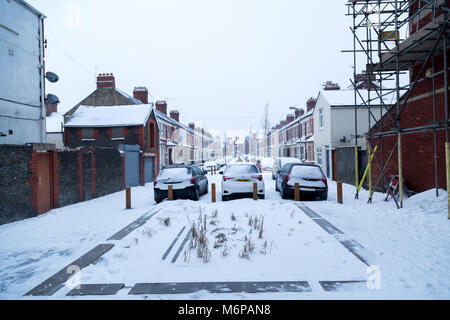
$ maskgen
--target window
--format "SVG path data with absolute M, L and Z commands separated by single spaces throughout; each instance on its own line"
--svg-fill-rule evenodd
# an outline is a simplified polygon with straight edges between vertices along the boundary
M 324 112 L 322 107 L 320 110 L 319 108 L 319 122 L 320 128 L 323 128 L 324 126 Z
M 319 165 L 322 165 L 323 163 L 323 157 L 322 148 L 317 148 L 317 161 Z
M 125 127 L 113 127 L 112 130 L 112 139 L 114 140 L 125 139 L 124 128 Z
M 92 128 L 83 128 L 82 131 L 82 140 L 94 140 L 94 129 Z

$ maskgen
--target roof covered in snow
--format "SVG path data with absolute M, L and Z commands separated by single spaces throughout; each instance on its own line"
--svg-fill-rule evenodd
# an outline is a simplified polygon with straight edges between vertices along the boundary
M 147 121 L 153 109 L 153 105 L 149 104 L 142 104 L 138 105 L 112 106 L 107 107 L 81 106 L 77 109 L 70 120 L 65 125 L 65 127 L 110 127 L 133 126 L 137 126 L 144 125 Z
M 355 106 L 355 92 L 352 88 L 351 90 L 331 90 L 329 91 L 321 90 L 318 97 L 323 96 L 329 104 L 333 107 Z M 358 105 L 363 105 L 363 101 L 360 96 L 367 102 L 369 98 L 369 90 L 358 90 L 357 97 L 357 101 Z M 371 105 L 375 106 L 377 105 L 381 105 L 381 101 L 376 91 L 370 91 L 370 95 Z M 383 97 L 384 104 L 391 105 L 395 103 L 395 94 L 390 93 Z
M 52 113 L 50 116 L 46 117 L 46 132 L 49 133 L 62 133 L 62 125 L 64 122 L 64 116 L 63 118 L 64 113 Z

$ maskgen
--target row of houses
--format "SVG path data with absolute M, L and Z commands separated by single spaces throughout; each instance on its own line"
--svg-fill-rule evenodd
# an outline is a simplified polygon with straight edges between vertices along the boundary
M 268 142 L 267 155 L 271 157 L 293 157 L 320 165 L 329 179 L 336 179 L 338 163 L 336 157 L 336 150 L 343 148 L 349 148 L 353 150 L 356 144 L 355 137 L 355 122 L 358 127 L 358 132 L 368 132 L 370 128 L 370 123 L 376 123 L 384 114 L 386 109 L 382 105 L 381 100 L 373 98 L 369 117 L 368 107 L 358 106 L 357 121 L 355 121 L 355 91 L 351 89 L 342 89 L 338 84 L 328 81 L 318 93 L 316 97 L 308 99 L 305 108 L 295 108 L 295 114 L 287 114 L 287 118 L 272 128 L 268 136 Z M 358 86 L 358 91 L 362 97 L 370 95 L 366 81 L 361 81 Z M 395 102 L 392 95 L 387 95 L 383 97 L 385 106 L 393 106 Z M 361 151 L 365 151 L 367 147 L 364 139 L 359 139 L 357 144 Z M 375 88 L 378 84 L 372 83 L 371 87 Z M 362 100 L 358 94 L 357 99 Z M 376 96 L 372 92 L 372 97 Z
M 46 44 L 44 32 L 44 22 L 46 16 L 22 0 L 0 1 L 0 12 L 4 13 L 0 26 L 0 38 L 5 39 L 0 44 L 0 59 L 2 67 L 0 74 L 0 187 L 3 191 L 0 195 L 0 225 L 36 216 L 57 208 L 118 192 L 129 186 L 143 185 L 154 180 L 163 166 L 178 163 L 188 163 L 199 164 L 222 156 L 221 138 L 214 137 L 197 123 L 183 124 L 180 119 L 180 112 L 171 106 L 163 99 L 151 101 L 146 87 L 135 87 L 131 96 L 117 88 L 115 75 L 111 74 L 99 74 L 96 80 L 96 89 L 67 112 L 58 112 L 59 98 L 47 92 L 46 83 L 59 81 L 57 75 L 46 70 L 45 58 Z
M 47 127 L 54 129 L 47 132 L 48 141 L 52 141 L 59 148 L 84 148 L 115 147 L 124 152 L 130 151 L 139 153 L 139 185 L 151 182 L 163 166 L 173 164 L 201 164 L 209 160 L 222 157 L 222 150 L 220 137 L 213 137 L 210 133 L 199 127 L 193 122 L 186 125 L 180 121 L 180 112 L 176 110 L 168 110 L 168 104 L 165 100 L 149 101 L 149 93 L 147 87 L 136 87 L 133 92 L 133 97 L 116 88 L 116 77 L 112 74 L 98 74 L 97 81 L 97 89 L 66 113 L 62 114 L 57 112 L 55 106 L 47 106 Z

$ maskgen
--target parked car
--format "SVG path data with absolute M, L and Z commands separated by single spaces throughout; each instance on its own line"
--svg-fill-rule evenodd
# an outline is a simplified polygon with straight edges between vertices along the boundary
M 274 165 L 275 161 L 275 159 L 273 158 L 262 158 L 261 161 L 262 170 L 265 171 L 271 171 Z
M 265 199 L 265 187 L 262 175 L 255 164 L 230 164 L 232 165 L 227 165 L 223 173 L 223 177 L 221 185 L 222 187 L 222 200 L 225 201 L 229 200 L 233 196 L 253 196 L 253 186 L 255 182 L 257 185 L 258 198 Z
M 279 172 L 284 165 L 291 163 L 302 163 L 302 161 L 296 158 L 282 157 L 278 157 L 277 159 L 276 157 L 272 168 L 272 178 L 273 180 L 277 180 Z
M 300 190 L 300 198 L 318 198 L 323 201 L 328 200 L 328 186 L 327 179 L 320 166 L 309 164 L 290 163 L 283 166 L 277 178 L 276 185 L 276 190 L 280 192 L 283 199 L 286 199 L 294 196 L 295 188 L 295 184 L 299 182 Z
M 174 199 L 191 199 L 195 201 L 198 201 L 201 195 L 208 193 L 208 180 L 207 178 L 200 168 L 194 165 L 171 165 L 163 168 L 154 183 L 154 195 L 156 203 L 160 203 L 168 197 L 168 190 L 169 186 L 173 186 L 173 191 Z

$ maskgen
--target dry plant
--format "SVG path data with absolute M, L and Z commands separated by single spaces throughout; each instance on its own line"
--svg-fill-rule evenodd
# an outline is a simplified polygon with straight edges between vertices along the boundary
M 243 259 L 250 259 L 250 255 L 252 254 L 255 248 L 255 244 L 251 241 L 251 238 L 249 238 L 246 236 L 245 235 L 244 242 L 244 246 L 239 255 L 240 258 Z

